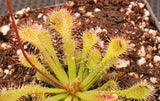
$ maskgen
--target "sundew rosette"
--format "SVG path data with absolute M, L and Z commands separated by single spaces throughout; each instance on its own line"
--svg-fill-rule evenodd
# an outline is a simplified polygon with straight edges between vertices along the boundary
M 111 80 L 105 81 L 102 85 L 95 88 L 91 87 L 100 79 L 102 75 L 108 71 L 111 66 L 115 64 L 119 56 L 127 51 L 127 42 L 122 38 L 114 38 L 110 40 L 109 45 L 103 58 L 100 53 L 95 47 L 99 39 L 97 35 L 94 31 L 85 31 L 82 36 L 83 42 L 83 46 L 82 50 L 78 54 L 76 51 L 76 46 L 75 42 L 72 38 L 72 34 L 73 20 L 71 13 L 65 11 L 65 10 L 60 9 L 54 11 L 48 17 L 50 24 L 50 26 L 54 29 L 61 35 L 63 43 L 64 58 L 66 70 L 64 68 L 62 64 L 61 64 L 52 44 L 52 40 L 50 36 L 50 33 L 42 28 L 37 29 L 32 26 L 26 26 L 20 29 L 19 33 L 21 40 L 26 41 L 32 44 L 38 48 L 43 57 L 45 62 L 41 62 L 36 55 L 32 54 L 27 54 L 27 58 L 22 56 L 19 59 L 22 65 L 29 68 L 33 68 L 32 63 L 43 73 L 37 72 L 36 73 L 35 77 L 40 80 L 50 85 L 51 86 L 45 87 L 41 85 L 36 85 L 30 84 L 17 89 L 12 89 L 5 91 L 1 92 L 0 99 L 2 101 L 14 101 L 18 100 L 21 96 L 30 95 L 34 94 L 37 99 L 43 101 L 86 101 L 119 101 L 119 96 L 130 99 L 139 100 L 144 100 L 151 96 L 151 92 L 153 91 L 152 86 L 144 82 L 138 83 L 134 85 L 129 88 L 122 90 L 118 90 L 118 84 L 115 80 Z M 49 79 L 43 75 L 47 75 L 50 79 Z M 7 1 L 8 5 L 11 4 Z M 30 62 L 26 60 L 28 58 Z M 9 7 L 10 11 L 12 9 Z M 77 59 L 79 63 L 77 63 Z

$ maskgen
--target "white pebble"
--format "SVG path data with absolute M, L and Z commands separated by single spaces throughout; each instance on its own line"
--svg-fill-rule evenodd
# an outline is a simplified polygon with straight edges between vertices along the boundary
M 152 46 L 148 45 L 147 48 L 147 50 L 151 53 L 153 50 Z
M 98 41 L 98 45 L 99 44 L 101 48 L 104 48 L 104 41 Z
M 25 9 L 24 8 L 22 9 L 21 10 L 16 12 L 15 14 L 22 15 L 24 13 Z
M 102 31 L 103 30 L 99 27 L 96 27 L 95 29 L 95 33 L 101 33 Z
M 150 29 L 149 32 L 151 34 L 154 36 L 156 36 L 157 31 L 152 29 Z
M 17 39 L 16 38 L 12 38 L 12 41 L 16 41 Z
M 159 43 L 160 41 L 160 37 L 158 35 L 156 38 Z
M 134 35 L 136 33 L 134 32 L 130 33 Z
M 143 33 L 144 36 L 148 36 L 148 33 L 146 32 Z
M 27 45 L 24 45 L 23 48 L 26 49 L 28 48 Z
M 43 28 L 43 26 L 38 24 L 34 24 L 34 26 L 37 28 L 41 28 L 39 29 Z
M 147 32 L 150 30 L 146 28 L 143 30 Z
M 8 69 L 11 69 L 12 67 L 12 65 L 8 65 Z
M 120 12 L 123 12 L 125 10 L 122 8 L 121 7 Z
M 79 22 L 78 25 L 81 25 L 81 22 Z
M 11 73 L 13 72 L 9 71 L 9 75 L 13 74 Z
M 1 46 L 1 48 L 6 49 L 11 48 L 11 46 L 6 43 L 2 43 Z
M 19 11 L 16 12 L 16 14 L 21 15 L 25 12 L 29 12 L 30 10 L 29 6 L 28 8 L 24 8 Z
M 26 9 L 26 12 L 29 12 L 31 10 L 28 6 Z
M 41 13 L 38 14 L 38 19 L 42 17 L 44 15 Z
M 130 5 L 136 6 L 136 3 L 134 2 L 130 2 Z
M 144 4 L 142 3 L 138 3 L 138 4 L 140 8 L 144 8 Z
M 134 76 L 135 78 L 139 78 L 138 74 L 134 72 L 129 73 L 130 76 Z
M 150 80 L 153 84 L 157 83 L 157 78 L 153 77 L 151 77 Z
M 90 20 L 88 18 L 84 21 L 86 21 L 87 24 Z
M 22 53 L 21 49 L 18 49 L 17 51 L 17 55 L 21 56 L 22 54 Z
M 130 5 L 127 7 L 131 8 L 134 6 Z
M 94 17 L 94 15 L 92 15 L 92 12 L 87 12 L 86 14 L 87 16 Z
M 142 58 L 138 60 L 137 63 L 140 67 L 141 66 L 146 63 L 146 62 L 145 58 Z
M 136 45 L 133 43 L 132 42 L 129 46 L 132 48 L 134 48 Z
M 129 60 L 119 59 L 118 59 L 115 65 L 117 69 L 118 68 L 122 68 L 126 67 L 130 65 L 130 61 Z
M 150 12 L 146 9 L 144 9 L 144 16 L 150 16 Z
M 149 63 L 149 67 L 151 67 L 152 69 L 153 65 L 152 63 L 151 63 Z
M 4 72 L 5 74 L 9 74 L 9 70 L 7 69 L 5 69 Z
M 0 30 L 3 34 L 3 35 L 7 35 L 7 33 L 10 29 L 9 25 L 5 25 L 1 27 Z
M 95 8 L 94 11 L 95 12 L 97 12 L 102 11 L 98 8 Z
M 149 17 L 144 17 L 144 20 L 147 21 L 149 20 Z
M 157 63 L 158 62 L 160 62 L 160 56 L 154 56 L 153 59 L 153 61 Z
M 154 46 L 153 49 L 155 52 L 157 50 L 156 46 Z
M 78 17 L 76 18 L 80 17 L 80 13 L 75 13 L 75 15 L 74 13 L 75 17 Z
M 47 21 L 47 17 L 45 16 L 43 16 L 43 19 L 46 23 Z
M 144 46 L 141 46 L 140 49 L 139 49 L 137 54 L 142 57 L 146 55 L 145 49 Z
M 85 12 L 85 6 L 82 6 L 78 8 L 80 11 Z
M 138 25 L 140 25 L 139 28 L 144 29 L 145 26 L 146 28 L 146 22 L 143 21 L 143 22 Z
M 107 33 L 107 31 L 108 30 L 104 29 L 102 31 Z
M 72 1 L 68 1 L 66 4 L 70 7 L 74 6 L 74 2 Z
M 96 4 L 98 0 L 94 0 L 94 1 Z
M 152 58 L 152 55 L 151 54 L 147 54 L 145 58 L 148 59 Z
M 133 21 L 130 22 L 134 25 L 135 25 L 135 22 Z
M 131 8 L 127 8 L 127 11 L 130 12 L 132 11 Z

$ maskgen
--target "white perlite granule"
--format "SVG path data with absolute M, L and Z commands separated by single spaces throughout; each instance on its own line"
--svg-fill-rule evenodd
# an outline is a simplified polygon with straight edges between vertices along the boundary
M 8 69 L 11 69 L 12 67 L 12 65 L 8 65 Z
M 9 70 L 7 69 L 5 69 L 4 72 L 5 74 L 9 74 Z
M 118 59 L 115 65 L 116 68 L 122 68 L 126 67 L 130 65 L 130 61 L 129 60 L 119 59 Z
M 160 37 L 158 36 L 156 37 L 158 42 L 160 42 Z
M 43 16 L 44 23 L 45 22 L 47 22 L 47 16 Z
M 24 8 L 19 11 L 16 12 L 16 14 L 21 15 L 25 14 L 23 13 L 25 12 L 29 12 L 30 10 L 29 6 L 28 8 Z
M 139 49 L 137 54 L 141 57 L 144 57 L 146 54 L 144 46 L 140 46 L 142 47 Z
M 134 76 L 135 78 L 139 78 L 138 74 L 134 72 L 131 72 L 127 75 Z
M 38 18 L 41 18 L 43 15 L 43 13 L 39 13 L 38 16 Z
M 22 53 L 21 49 L 18 49 L 17 51 L 17 55 L 21 56 L 22 54 Z
M 94 11 L 95 12 L 97 12 L 102 11 L 98 8 L 95 8 Z
M 146 9 L 144 9 L 144 16 L 150 16 L 150 12 Z
M 151 67 L 152 69 L 153 65 L 152 63 L 151 63 L 149 63 L 149 67 Z
M 1 46 L 1 48 L 6 49 L 11 48 L 10 44 L 9 46 L 8 43 L 2 43 Z
M 80 17 L 80 13 L 76 13 L 74 14 L 76 18 Z
M 75 3 L 72 1 L 68 1 L 66 4 L 70 7 L 74 6 Z
M 157 31 L 152 29 L 150 29 L 149 32 L 151 35 L 156 36 Z
M 94 17 L 94 14 L 93 16 L 92 12 L 87 12 L 86 15 L 90 17 Z
M 151 77 L 150 80 L 152 83 L 157 83 L 157 78 L 153 77 Z
M 1 27 L 0 30 L 3 34 L 4 36 L 8 34 L 6 33 L 10 30 L 10 26 L 9 25 L 5 25 Z
M 140 8 L 144 8 L 145 5 L 142 3 L 138 3 L 138 4 Z
M 146 62 L 145 58 L 142 58 L 138 60 L 137 63 L 139 66 L 140 66 L 146 63 Z
M 154 56 L 153 59 L 154 62 L 160 62 L 160 56 Z
M 81 12 L 85 12 L 85 6 L 82 6 L 78 8 Z

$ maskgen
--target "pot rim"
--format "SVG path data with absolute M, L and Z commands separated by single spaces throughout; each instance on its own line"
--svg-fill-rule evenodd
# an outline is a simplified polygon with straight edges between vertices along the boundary
M 148 1 L 147 0 L 143 0 L 144 3 L 146 3 L 147 11 L 148 9 L 150 13 L 152 18 L 155 20 L 155 25 L 158 31 L 160 32 L 160 26 L 159 22 L 152 9 Z

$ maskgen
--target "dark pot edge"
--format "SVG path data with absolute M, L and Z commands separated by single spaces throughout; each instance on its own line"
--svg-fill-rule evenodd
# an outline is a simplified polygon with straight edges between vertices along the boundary
M 159 22 L 152 9 L 150 5 L 147 0 L 143 0 L 143 2 L 147 4 L 146 6 L 150 13 L 152 18 L 155 20 L 155 25 L 158 31 L 160 32 L 160 26 Z

